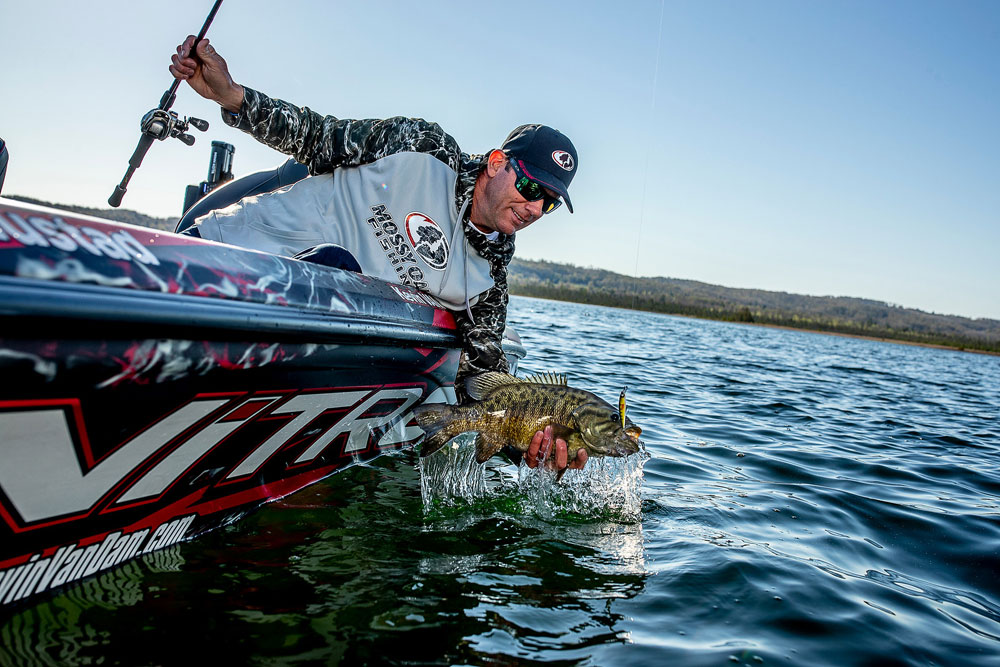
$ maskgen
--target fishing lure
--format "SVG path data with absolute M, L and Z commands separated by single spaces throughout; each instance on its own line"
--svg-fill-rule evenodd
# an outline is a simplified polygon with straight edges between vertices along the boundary
M 626 426 L 626 392 L 628 388 L 626 384 L 620 394 L 619 401 L 619 411 L 623 430 Z

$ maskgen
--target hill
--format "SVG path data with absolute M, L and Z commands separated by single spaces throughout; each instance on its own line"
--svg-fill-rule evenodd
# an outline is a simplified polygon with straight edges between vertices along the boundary
M 4 194 L 6 198 L 32 204 L 64 209 L 78 213 L 129 224 L 147 227 L 164 231 L 173 231 L 177 222 L 177 218 L 158 218 L 146 215 L 130 209 L 112 208 L 95 208 L 63 204 L 57 204 L 22 196 Z
M 863 298 L 826 296 L 811 296 L 761 290 L 730 288 L 695 281 L 669 278 L 635 278 L 604 270 L 550 262 L 514 259 L 510 267 L 509 284 L 513 294 L 721 320 L 764 324 L 982 351 L 1000 352 L 1000 321 L 937 314 Z

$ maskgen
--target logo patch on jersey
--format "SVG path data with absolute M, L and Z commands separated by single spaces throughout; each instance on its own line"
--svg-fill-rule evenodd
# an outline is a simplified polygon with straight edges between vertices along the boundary
M 438 224 L 421 212 L 411 212 L 406 216 L 405 227 L 410 242 L 416 254 L 420 257 L 433 269 L 442 270 L 447 266 L 449 255 L 449 248 L 448 241 Z
M 567 171 L 572 171 L 574 167 L 574 160 L 571 154 L 565 151 L 557 150 L 552 153 L 552 159 L 563 169 Z

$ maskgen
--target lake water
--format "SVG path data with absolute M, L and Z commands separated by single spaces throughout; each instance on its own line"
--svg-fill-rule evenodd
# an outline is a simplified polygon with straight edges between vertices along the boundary
M 1000 665 L 1000 358 L 916 347 L 515 297 L 510 318 L 530 351 L 519 372 L 558 371 L 612 403 L 627 383 L 631 418 L 642 427 L 647 458 L 593 464 L 555 485 L 548 473 L 492 464 L 481 478 L 462 480 L 445 490 L 433 470 L 424 470 L 430 508 L 423 506 L 419 460 L 411 450 L 381 457 L 262 509 L 234 526 L 133 562 L 0 620 L 0 664 L 309 664 L 814 665 Z

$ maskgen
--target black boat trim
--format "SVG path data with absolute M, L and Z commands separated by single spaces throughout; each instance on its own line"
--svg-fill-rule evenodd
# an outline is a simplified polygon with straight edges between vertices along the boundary
M 24 318 L 40 321 L 70 321 L 123 324 L 197 332 L 199 336 L 230 333 L 253 334 L 254 338 L 269 337 L 279 340 L 356 344 L 360 341 L 403 346 L 458 347 L 457 334 L 425 323 L 356 313 L 316 312 L 293 306 L 270 305 L 188 295 L 162 293 L 73 283 L 38 281 L 0 276 L 0 318 L 15 317 L 13 324 L 9 322 L 4 327 L 4 337 L 16 335 L 13 329 L 28 324 Z

